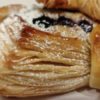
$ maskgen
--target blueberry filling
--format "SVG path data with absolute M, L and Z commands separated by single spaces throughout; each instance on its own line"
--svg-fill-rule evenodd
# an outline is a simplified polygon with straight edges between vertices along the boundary
M 72 27 L 76 24 L 82 28 L 86 33 L 87 31 L 87 33 L 92 31 L 93 27 L 93 25 L 86 20 L 82 20 L 77 23 L 75 23 L 72 19 L 64 17 L 65 16 L 61 16 L 56 20 L 52 18 L 48 17 L 44 15 L 43 16 L 33 19 L 33 24 L 37 24 L 41 27 L 45 26 L 43 27 L 47 28 L 54 25 L 66 25 L 70 27 Z
M 86 20 L 82 20 L 77 24 L 86 32 L 91 32 L 93 28 L 93 25 L 91 24 Z
M 54 25 L 55 20 L 51 18 L 47 17 L 43 15 L 44 16 L 38 17 L 40 18 L 33 19 L 33 24 L 38 24 L 40 26 L 44 25 L 45 28 L 47 28 L 51 26 L 52 25 Z
M 64 18 L 66 17 L 62 16 L 58 18 L 57 23 L 61 25 L 66 25 L 70 27 L 73 27 L 75 23 L 74 22 L 74 21 L 69 18 Z

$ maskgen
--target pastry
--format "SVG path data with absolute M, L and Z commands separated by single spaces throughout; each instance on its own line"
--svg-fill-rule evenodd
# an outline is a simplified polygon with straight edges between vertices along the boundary
M 99 20 L 100 22 L 100 0 L 38 0 L 36 1 L 43 2 L 45 5 L 45 7 L 50 8 L 58 8 L 56 9 L 61 8 L 67 9 L 66 8 L 70 9 L 79 10 L 84 13 L 91 17 L 92 18 L 96 20 Z
M 14 4 L 16 5 L 12 5 L 1 7 L 0 10 L 0 22 L 4 20 L 2 19 L 4 19 L 9 15 L 12 13 L 16 13 L 20 11 L 20 10 L 25 8 L 25 6 L 20 4 Z
M 85 41 L 81 41 L 80 39 L 76 38 L 72 38 L 62 37 L 58 35 L 50 35 L 50 33 L 43 32 L 30 27 L 31 26 L 26 26 L 26 24 L 22 22 L 22 24 L 14 23 L 14 21 L 11 21 L 12 19 L 16 21 L 19 22 L 20 18 L 14 16 L 14 17 L 7 18 L 3 24 L 2 23 L 0 27 L 2 27 L 6 30 L 1 30 L 0 34 L 1 33 L 2 33 L 0 37 L 1 42 L 0 43 L 2 46 L 0 47 L 0 51 L 2 59 L 0 60 L 1 68 L 2 72 L 0 72 L 0 94 L 4 96 L 12 96 L 21 97 L 34 96 L 45 95 L 62 93 L 66 92 L 88 85 L 89 71 L 89 65 L 88 60 L 89 56 L 89 52 L 87 44 Z M 20 31 L 21 25 L 25 25 L 21 32 Z M 8 25 L 7 26 L 7 20 L 12 23 L 8 23 Z M 8 41 L 5 40 L 6 37 Z M 78 55 L 80 56 L 75 56 L 73 55 Z M 16 33 L 14 33 L 15 31 L 16 29 Z M 13 27 L 12 25 L 13 22 Z M 19 34 L 18 32 L 19 29 Z
M 99 0 L 87 0 L 89 1 L 85 0 L 71 0 L 73 1 L 69 0 L 45 0 L 41 1 L 43 0 L 38 0 L 39 2 L 43 2 L 47 8 L 62 8 L 66 9 L 64 8 L 74 9 L 78 9 L 82 11 L 93 18 L 97 20 L 100 20 L 100 10 L 99 6 L 100 4 Z M 99 47 L 100 49 L 100 40 L 99 42 L 100 38 L 99 40 L 100 36 L 100 25 L 97 25 L 91 34 L 91 43 L 90 41 L 91 45 L 91 68 L 90 83 L 90 87 L 98 89 L 100 89 L 100 73 L 99 75 L 100 71 L 99 64 L 100 60 L 99 55 L 100 57 L 99 53 L 100 55 L 99 49 L 100 51 Z
M 46 95 L 56 94 L 68 92 L 83 87 L 88 86 L 89 82 L 90 66 L 90 42 L 89 38 L 90 34 L 94 31 L 96 26 L 98 26 L 97 23 L 96 23 L 85 16 L 83 14 L 79 13 L 56 11 L 50 11 L 43 9 L 33 9 L 27 10 L 26 8 L 26 11 L 24 11 L 18 14 L 14 14 L 7 17 L 0 25 L 0 58 L 1 56 L 0 63 L 0 95 L 5 96 L 18 97 L 22 97 Z
M 91 36 L 91 59 L 92 57 L 91 62 L 92 67 L 91 70 L 90 84 L 90 86 L 93 88 L 100 89 L 100 64 L 99 66 L 100 60 L 100 25 L 98 25 L 92 33 Z

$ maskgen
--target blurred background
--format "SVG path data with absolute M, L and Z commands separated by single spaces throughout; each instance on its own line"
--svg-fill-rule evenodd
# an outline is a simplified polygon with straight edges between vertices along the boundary
M 31 4 L 32 6 L 32 2 L 35 2 L 35 0 L 0 0 L 0 6 L 2 6 L 10 4 L 21 3 L 26 5 L 30 5 Z

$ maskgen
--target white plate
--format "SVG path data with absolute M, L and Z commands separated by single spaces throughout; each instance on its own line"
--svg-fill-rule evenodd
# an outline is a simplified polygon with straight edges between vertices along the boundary
M 15 98 L 10 98 L 0 97 L 0 100 L 100 100 L 100 93 L 96 92 L 96 90 L 92 90 L 84 89 L 86 90 L 82 90 L 81 92 L 74 91 L 74 92 L 67 93 L 62 95 L 50 96 L 42 97 L 38 97 L 24 98 L 19 99 Z M 20 4 L 20 3 L 23 4 L 28 5 L 32 5 L 32 3 L 35 3 L 35 0 L 0 0 L 0 6 L 2 6 L 10 4 L 17 4 L 15 3 Z

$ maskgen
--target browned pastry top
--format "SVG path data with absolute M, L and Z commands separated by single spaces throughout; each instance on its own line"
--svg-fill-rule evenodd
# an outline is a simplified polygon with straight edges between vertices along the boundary
M 64 9 L 69 8 L 73 9 L 72 8 L 76 9 L 78 5 L 77 2 L 77 0 L 38 0 L 36 1 L 44 3 L 45 7 L 50 8 L 58 8 L 56 9 L 60 8 Z M 73 5 L 72 3 L 73 1 Z
M 21 37 L 19 41 L 19 42 L 21 45 L 21 47 L 26 47 L 28 50 L 28 48 L 31 49 L 37 49 L 37 50 L 39 49 L 44 51 L 48 51 L 48 50 L 53 52 L 53 50 L 55 51 L 58 50 L 56 51 L 61 51 L 65 50 L 63 51 L 70 50 L 74 51 L 77 50 L 75 51 L 79 50 L 79 51 L 83 50 L 82 47 L 83 49 L 82 40 L 81 42 L 78 38 L 64 37 L 63 37 L 59 35 L 59 36 L 52 34 L 52 35 L 49 33 L 37 30 L 33 28 L 26 26 L 28 27 L 26 27 L 22 30 Z M 27 44 L 29 43 L 30 45 Z M 39 45 L 36 45 L 37 44 Z
M 36 1 L 43 2 L 45 6 L 45 7 L 50 8 L 57 8 L 58 9 L 59 8 L 66 9 L 64 8 L 74 10 L 76 9 L 82 12 L 83 13 L 84 13 L 90 17 L 94 20 L 96 20 L 100 21 L 100 0 L 38 0 Z
M 59 65 L 60 64 L 63 66 L 83 65 L 81 66 L 85 65 L 83 62 L 86 61 L 86 65 L 87 65 L 87 57 L 83 57 L 82 59 L 82 55 L 83 55 L 87 54 L 88 57 L 88 45 L 87 46 L 86 41 L 83 41 L 77 38 L 65 37 L 63 37 L 57 34 L 49 34 L 51 33 L 41 31 L 36 29 L 29 26 L 24 26 L 23 30 L 21 32 L 20 37 L 17 41 L 17 46 L 20 47 L 16 50 L 26 50 L 28 54 L 28 51 L 33 51 L 38 53 L 39 54 L 34 56 L 37 57 L 34 59 L 34 57 L 28 59 L 29 61 L 29 63 L 38 64 L 42 62 L 49 64 L 51 63 Z M 7 66 L 14 66 L 13 64 L 17 64 L 15 63 L 13 63 L 14 62 L 20 63 L 19 60 L 22 59 L 22 56 L 17 57 L 16 54 L 17 56 L 16 52 L 10 52 L 10 54 L 8 56 L 8 61 L 6 62 Z M 74 56 L 78 54 L 80 55 L 76 56 Z M 33 59 L 34 60 L 31 60 L 29 59 Z M 35 60 L 36 58 L 38 60 Z M 10 65 L 8 65 L 9 63 Z
M 66 8 L 68 2 L 66 1 L 68 0 L 52 0 L 52 2 L 51 4 L 51 0 L 38 0 L 39 2 L 43 2 L 48 8 L 52 8 L 50 7 L 55 8 L 62 8 L 60 7 L 65 8 Z M 56 7 L 55 5 L 56 2 Z

